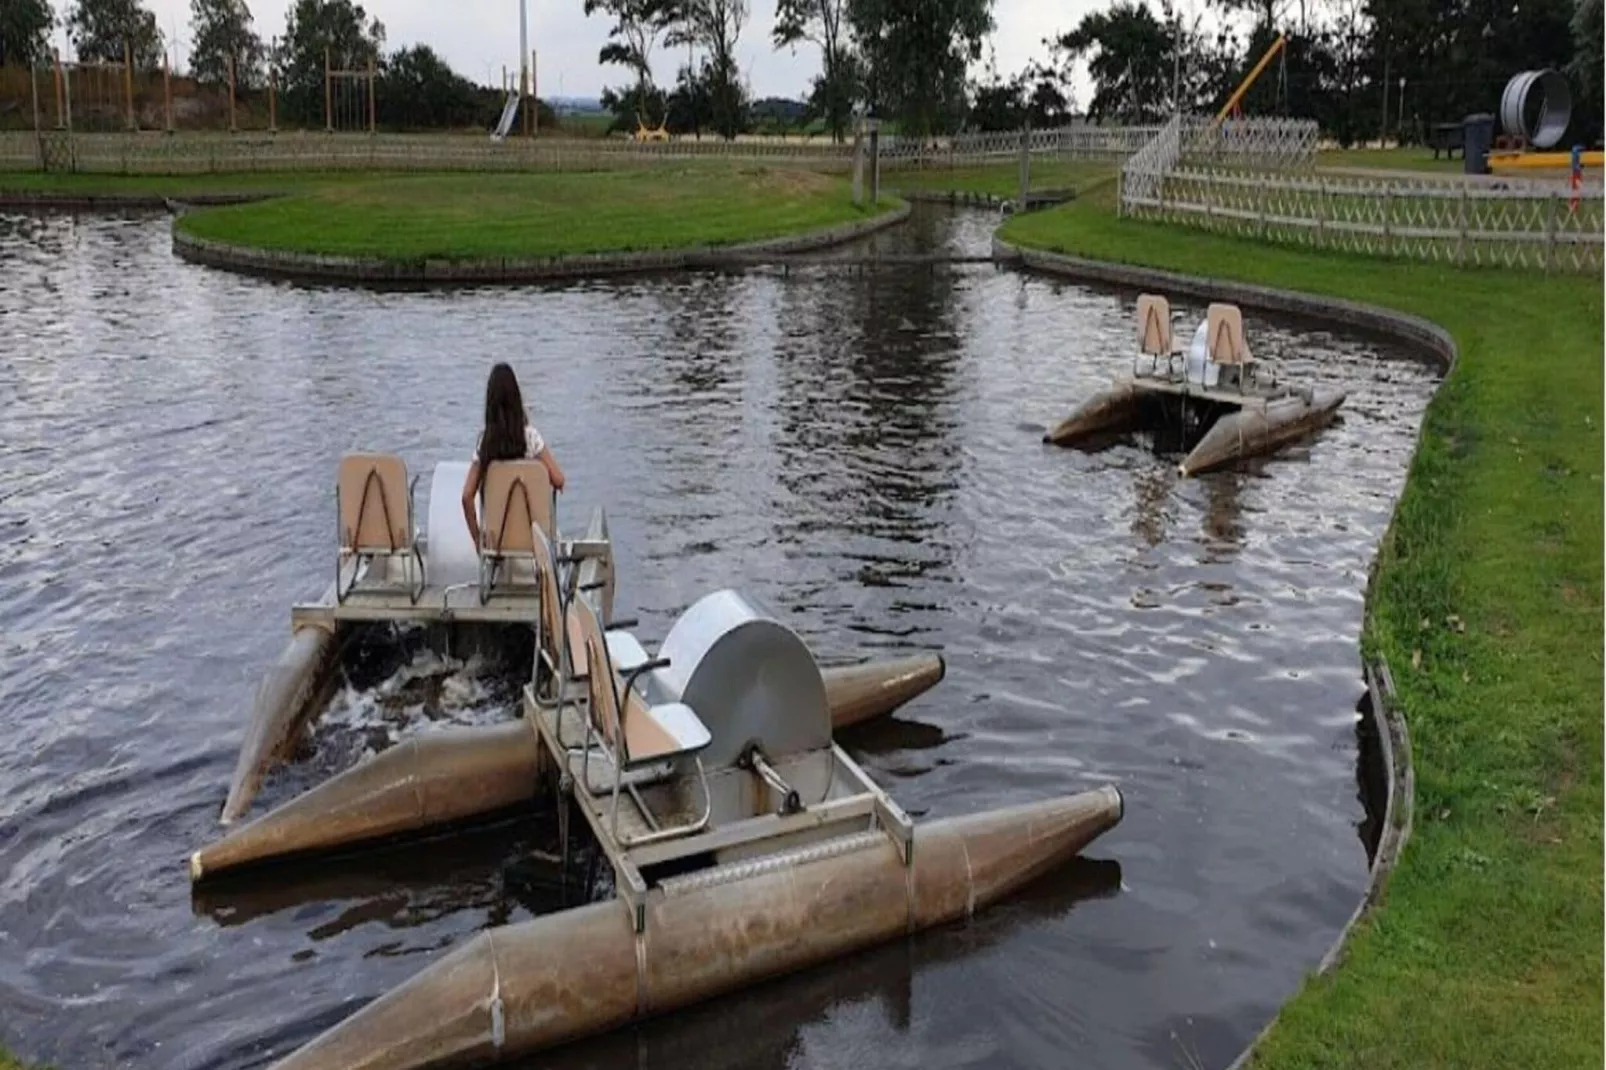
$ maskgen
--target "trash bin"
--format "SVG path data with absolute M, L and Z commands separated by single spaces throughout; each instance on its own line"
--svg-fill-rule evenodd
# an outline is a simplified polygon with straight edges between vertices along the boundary
M 1495 118 L 1492 114 L 1482 113 L 1465 116 L 1463 120 L 1463 140 L 1464 174 L 1489 174 L 1488 155 L 1493 142 Z

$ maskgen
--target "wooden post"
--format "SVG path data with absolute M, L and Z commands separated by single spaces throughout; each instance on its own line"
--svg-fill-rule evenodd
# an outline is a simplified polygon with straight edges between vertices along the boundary
M 1457 263 L 1463 265 L 1467 262 L 1468 254 L 1468 216 L 1469 187 L 1463 182 L 1458 207 L 1458 227 L 1459 233 Z
M 1017 204 L 1017 211 L 1025 211 L 1030 184 L 1030 122 L 1028 118 L 1021 131 L 1019 169 L 1019 196 Z
M 330 50 L 326 47 L 325 54 L 325 66 L 326 128 L 327 132 L 333 132 L 332 89 L 332 82 L 330 62 Z
M 29 77 L 34 130 L 37 136 L 41 131 L 41 123 L 37 84 L 37 57 L 29 59 Z
M 369 130 L 371 135 L 376 133 L 375 75 L 376 64 L 374 56 L 370 56 L 368 63 L 368 108 Z
M 537 83 L 537 56 L 536 51 L 532 49 L 530 55 L 530 94 L 529 107 L 531 111 L 530 128 L 532 138 L 538 136 L 539 121 Z
M 64 76 L 59 54 L 53 52 L 56 129 L 63 129 L 65 118 L 64 93 Z
M 137 126 L 134 114 L 132 76 L 131 47 L 129 43 L 125 41 L 125 60 L 124 73 L 127 125 L 129 130 L 136 130 Z
M 1544 269 L 1545 274 L 1549 275 L 1553 270 L 1557 240 L 1558 220 L 1561 204 L 1561 195 L 1559 190 L 1552 192 L 1548 199 L 1549 208 L 1547 212 Z
M 236 98 L 236 58 L 232 53 L 229 58 L 229 80 L 228 84 L 229 98 L 230 132 L 237 133 Z
M 870 200 L 872 208 L 878 206 L 879 194 L 880 161 L 879 152 L 879 119 L 875 119 L 871 121 L 870 136 Z
M 276 68 L 270 64 L 269 71 L 268 99 L 269 105 L 269 134 L 276 134 Z
M 164 101 L 165 129 L 167 134 L 172 135 L 174 130 L 170 73 L 170 56 L 164 49 Z
M 72 118 L 71 85 L 71 70 L 65 70 L 63 79 L 64 97 L 64 111 L 67 131 L 70 135 L 73 129 Z

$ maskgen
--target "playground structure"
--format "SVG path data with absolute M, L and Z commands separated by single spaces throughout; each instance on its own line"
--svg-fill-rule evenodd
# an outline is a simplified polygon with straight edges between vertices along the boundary
M 337 69 L 333 67 L 330 50 L 325 49 L 325 110 L 326 128 L 329 132 L 366 130 L 370 135 L 377 131 L 377 113 L 375 93 L 376 77 L 376 62 L 373 56 L 369 57 L 366 69 Z
M 1282 59 L 1282 82 L 1286 87 L 1286 36 L 1280 33 L 1277 37 L 1224 104 L 1215 117 L 1213 126 L 1218 127 L 1230 116 L 1241 117 L 1241 101 L 1272 60 L 1280 55 Z
M 278 72 L 269 67 L 265 87 L 245 91 L 238 83 L 234 64 L 230 61 L 223 84 L 216 86 L 173 75 L 169 56 L 164 52 L 160 70 L 139 71 L 128 61 L 126 48 L 124 62 L 68 62 L 53 52 L 48 63 L 38 63 L 19 72 L 26 83 L 32 130 L 41 135 L 49 131 L 85 134 L 135 133 L 156 129 L 172 135 L 186 120 L 205 119 L 225 123 L 229 133 L 265 128 L 269 132 L 277 132 Z

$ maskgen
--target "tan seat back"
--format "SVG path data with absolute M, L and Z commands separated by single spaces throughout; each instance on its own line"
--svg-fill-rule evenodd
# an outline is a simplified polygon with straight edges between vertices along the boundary
M 393 454 L 354 452 L 343 455 L 339 465 L 337 479 L 339 506 L 339 541 L 341 550 L 364 553 L 398 552 L 412 548 L 412 537 L 406 465 L 401 458 Z
M 633 690 L 623 695 L 623 681 L 617 672 L 607 672 L 610 665 L 606 650 L 606 639 L 595 613 L 585 599 L 576 599 L 569 615 L 571 648 L 583 652 L 575 660 L 575 673 L 586 677 L 590 715 L 597 729 L 609 743 L 614 742 L 616 726 L 623 724 L 625 764 L 630 764 L 676 753 L 680 750 L 673 737 L 650 715 L 643 695 Z M 624 710 L 619 709 L 616 688 L 624 700 Z
M 1163 295 L 1143 294 L 1137 299 L 1136 314 L 1140 352 L 1145 355 L 1168 356 L 1172 352 L 1173 342 L 1169 302 Z
M 550 540 L 553 536 L 553 492 L 548 471 L 542 462 L 531 460 L 506 460 L 492 462 L 487 466 L 482 486 L 482 550 L 498 554 L 534 554 L 532 527 L 538 525 Z
M 540 607 L 542 622 L 541 632 L 548 645 L 548 652 L 555 654 L 559 649 L 559 606 L 560 590 L 556 556 L 551 543 L 542 529 L 536 529 L 533 534 L 534 562 L 540 593 Z
M 1246 342 L 1241 312 L 1236 305 L 1221 303 L 1211 303 L 1207 312 L 1207 358 L 1218 364 L 1229 365 L 1239 365 L 1251 363 L 1253 359 Z

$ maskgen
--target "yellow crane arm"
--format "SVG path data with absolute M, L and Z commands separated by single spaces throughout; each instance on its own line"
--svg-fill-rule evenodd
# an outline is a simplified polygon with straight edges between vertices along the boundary
M 1286 39 L 1284 35 L 1280 34 L 1244 80 L 1237 88 L 1215 118 L 1215 124 L 1219 125 L 1239 102 L 1258 77 L 1285 45 Z

